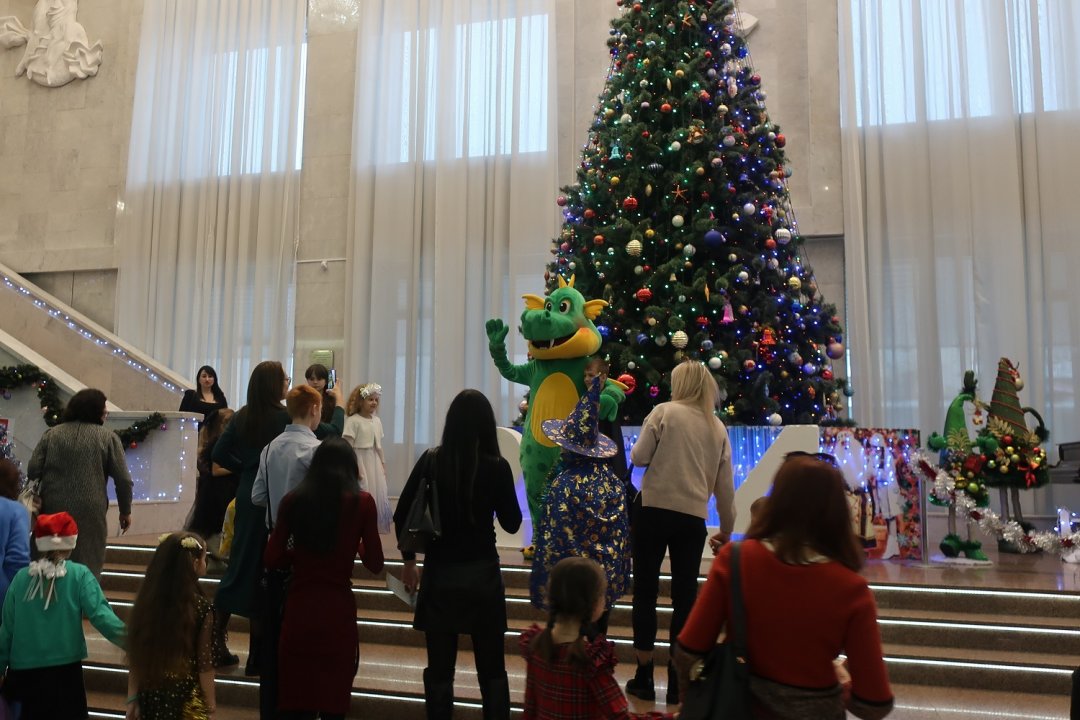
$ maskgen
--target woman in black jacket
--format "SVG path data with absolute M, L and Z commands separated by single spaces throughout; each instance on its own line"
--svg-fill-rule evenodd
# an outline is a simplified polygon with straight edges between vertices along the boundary
M 424 453 L 417 462 L 399 498 L 394 520 L 399 540 L 412 502 L 426 477 L 436 483 L 442 534 L 427 548 L 422 585 L 413 553 L 404 552 L 403 582 L 410 592 L 420 588 L 413 627 L 425 632 L 428 664 L 424 671 L 425 699 L 428 719 L 448 719 L 452 716 L 458 635 L 471 635 L 485 719 L 508 720 L 510 705 L 504 654 L 504 634 L 507 628 L 504 589 L 499 562 L 493 518 L 509 533 L 517 532 L 522 520 L 509 464 L 500 456 L 493 410 L 485 395 L 475 390 L 464 390 L 454 398 L 447 413 L 441 445 Z

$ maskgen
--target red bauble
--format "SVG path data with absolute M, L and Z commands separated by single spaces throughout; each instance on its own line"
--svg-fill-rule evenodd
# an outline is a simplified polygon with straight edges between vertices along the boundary
M 603 235 L 599 234 L 594 236 L 593 241 L 595 245 L 603 245 L 605 239 Z
M 596 215 L 595 210 L 589 208 L 584 211 L 583 215 L 587 219 L 593 219 Z
M 623 204 L 623 209 L 630 211 L 636 210 L 638 206 L 638 202 L 636 198 L 631 196 L 624 199 Z
M 642 137 L 646 139 L 648 139 L 650 136 L 649 130 L 648 132 L 647 130 L 642 132 Z
M 137 447 L 137 443 L 134 441 L 132 441 L 129 447 L 132 449 L 136 449 Z
M 668 103 L 664 102 L 660 107 L 660 111 L 663 113 L 670 113 L 672 110 L 672 106 Z
M 635 294 L 637 300 L 642 303 L 647 303 L 651 300 L 652 296 L 652 291 L 647 288 L 643 288 L 638 290 Z
M 748 371 L 752 371 L 756 366 L 756 362 L 751 359 L 746 359 L 743 364 L 744 370 Z
M 821 372 L 821 377 L 825 380 L 833 380 L 833 375 L 832 370 L 826 369 Z
M 702 327 L 707 327 L 709 324 L 709 319 L 705 316 L 699 316 L 695 319 L 697 324 Z
M 1009 435 L 1002 436 L 1002 443 L 1007 446 L 1013 444 L 1013 436 Z
M 622 374 L 616 380 L 627 387 L 626 393 L 629 394 L 633 392 L 636 388 L 636 379 L 631 374 Z
M 786 144 L 786 137 L 782 134 L 777 134 L 775 140 L 776 145 L 779 147 L 784 147 Z
M 704 102 L 708 102 L 711 98 L 710 94 L 706 90 L 702 90 L 699 94 L 699 99 Z
M 768 238 L 765 242 L 765 247 L 769 250 L 773 250 L 776 246 L 776 241 L 772 238 Z
M 633 11 L 637 13 L 643 12 L 642 11 L 642 7 L 641 3 L 635 3 L 632 7 Z

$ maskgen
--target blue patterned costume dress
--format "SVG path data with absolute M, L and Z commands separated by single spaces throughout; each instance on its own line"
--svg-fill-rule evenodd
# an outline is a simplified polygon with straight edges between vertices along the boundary
M 630 559 L 630 539 L 625 490 L 621 481 L 602 458 L 586 457 L 565 449 L 554 472 L 544 504 L 539 525 L 534 534 L 535 551 L 530 582 L 531 602 L 538 608 L 547 609 L 546 589 L 550 571 L 559 560 L 573 555 L 593 559 L 603 567 L 608 582 L 606 607 L 610 609 L 629 587 Z

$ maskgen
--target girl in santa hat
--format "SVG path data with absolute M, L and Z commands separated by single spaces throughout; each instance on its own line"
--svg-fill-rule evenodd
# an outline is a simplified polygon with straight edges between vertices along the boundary
M 123 647 L 126 628 L 109 606 L 97 580 L 86 566 L 68 559 L 76 545 L 78 529 L 72 515 L 61 513 L 39 515 L 34 526 L 35 543 L 41 557 L 15 575 L 4 601 L 0 626 L 0 671 L 7 670 L 2 691 L 9 702 L 21 704 L 21 717 L 25 719 L 87 717 L 87 706 L 81 663 L 88 655 L 81 618 L 85 615 L 96 629 L 113 644 Z

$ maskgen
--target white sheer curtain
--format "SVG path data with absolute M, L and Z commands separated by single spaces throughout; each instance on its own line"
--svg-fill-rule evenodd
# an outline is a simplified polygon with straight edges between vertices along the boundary
M 1074 310 L 1080 273 L 1080 208 L 1072 175 L 1080 164 L 1080 52 L 1080 3 L 1068 0 L 840 0 L 839 20 L 849 346 L 855 387 L 854 416 L 864 424 L 940 429 L 946 404 L 959 390 L 964 369 L 977 369 L 984 397 L 991 395 L 998 357 L 1017 359 L 1026 385 L 1020 400 L 1042 412 L 1057 441 L 1078 440 L 1077 396 L 1080 389 L 1080 314 Z
M 306 4 L 295 0 L 149 0 L 144 4 L 126 188 L 119 225 L 118 334 L 181 373 L 192 373 L 202 364 L 214 365 L 232 406 L 242 405 L 251 366 L 265 359 L 286 359 L 292 357 L 294 267 L 297 227 L 299 166 L 304 80 Z
M 347 378 L 380 383 L 385 388 L 380 412 L 386 433 L 390 485 L 399 489 L 419 449 L 438 443 L 447 406 L 460 389 L 480 388 L 493 402 L 499 423 L 510 423 L 525 389 L 501 381 L 488 355 L 484 320 L 501 316 L 514 328 L 523 309 L 520 294 L 543 291 L 543 274 L 551 239 L 557 235 L 557 115 L 560 98 L 573 92 L 572 69 L 555 48 L 556 19 L 573 28 L 567 19 L 577 3 L 548 0 L 373 0 L 362 4 L 358 44 L 349 243 L 350 281 L 346 327 Z M 508 341 L 512 359 L 525 360 L 525 346 L 513 331 Z M 568 143 L 577 153 L 581 143 Z

